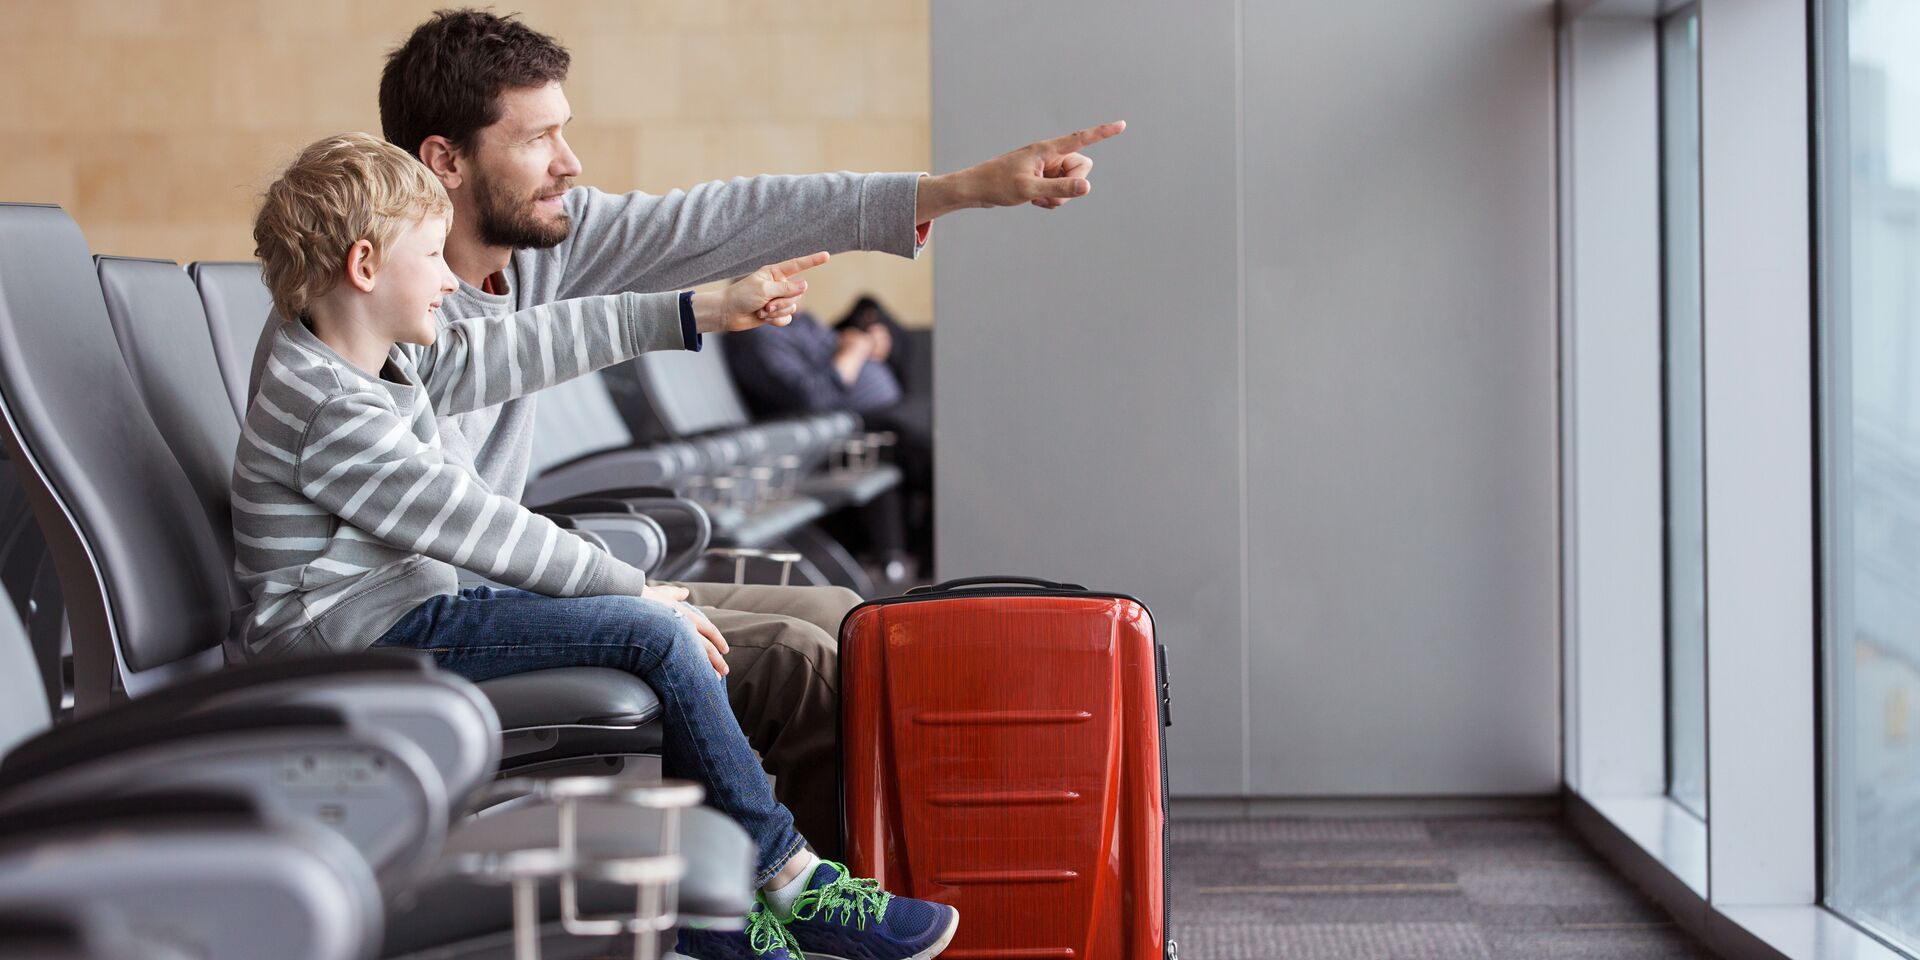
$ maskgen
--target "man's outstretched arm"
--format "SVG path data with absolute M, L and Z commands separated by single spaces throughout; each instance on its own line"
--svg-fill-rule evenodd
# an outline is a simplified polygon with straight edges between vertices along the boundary
M 817 251 L 871 250 L 914 257 L 926 240 L 925 226 L 937 217 L 962 209 L 1032 204 L 1051 210 L 1090 192 L 1092 161 L 1080 150 L 1124 131 L 1125 123 L 1110 123 L 1032 144 L 968 168 L 943 175 L 834 173 L 803 176 L 764 176 L 712 182 L 658 196 L 637 192 L 614 196 L 589 188 L 575 188 L 565 199 L 575 225 L 566 247 L 559 297 L 568 298 L 620 292 L 650 292 L 683 288 L 742 274 L 756 266 Z

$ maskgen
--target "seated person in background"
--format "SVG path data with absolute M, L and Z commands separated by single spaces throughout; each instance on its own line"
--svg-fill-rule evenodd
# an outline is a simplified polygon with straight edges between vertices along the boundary
M 434 417 L 492 405 L 655 349 L 699 349 L 701 334 L 785 322 L 806 287 L 795 275 L 828 259 L 824 252 L 764 268 L 716 293 L 627 293 L 556 302 L 513 313 L 440 323 L 434 312 L 459 285 L 443 254 L 453 208 L 440 182 L 406 152 L 370 135 L 349 133 L 311 145 L 268 190 L 254 228 L 257 252 L 279 315 L 237 452 L 232 498 L 237 573 L 249 596 L 235 641 L 243 658 L 380 648 L 423 650 L 442 668 L 475 681 L 558 666 L 597 666 L 631 670 L 658 692 L 664 713 L 663 773 L 700 782 L 713 806 L 743 825 L 758 846 L 755 883 L 762 893 L 744 932 L 689 931 L 679 952 L 705 960 L 799 957 L 801 951 L 880 960 L 933 957 L 950 941 L 959 918 L 951 907 L 891 896 L 809 851 L 789 809 L 778 801 L 726 699 L 726 641 L 679 587 L 647 585 L 646 574 L 485 487 L 445 452 Z M 511 586 L 459 589 L 456 566 Z
M 906 519 L 909 550 L 920 562 L 924 571 L 932 570 L 933 542 L 933 446 L 930 338 L 914 342 L 890 313 L 873 296 L 861 296 L 836 325 L 836 330 L 861 329 L 876 338 L 876 358 L 888 366 L 904 390 L 900 402 L 862 414 L 870 428 L 893 432 L 897 439 L 894 456 L 902 471 L 906 498 Z
M 810 312 L 801 311 L 784 327 L 763 327 L 729 336 L 725 356 L 734 381 L 758 416 L 776 416 L 835 411 L 857 412 L 870 430 L 893 432 L 897 437 L 896 458 L 902 470 L 904 498 L 882 497 L 864 513 L 869 554 L 905 550 L 922 571 L 931 571 L 931 524 L 932 435 L 929 397 L 909 397 L 891 364 L 898 325 L 874 299 L 863 296 L 833 330 L 825 329 Z M 874 558 L 887 563 L 900 558 L 881 556 Z
M 916 369 L 929 367 L 931 357 L 918 355 L 906 330 L 878 300 L 870 295 L 862 295 L 834 326 L 835 332 L 856 328 L 885 337 L 884 349 L 877 352 L 875 356 L 889 367 L 900 384 L 906 400 L 910 401 L 930 393 L 930 369 Z
M 743 331 L 727 340 L 726 358 L 737 383 L 751 406 L 762 417 L 833 411 L 850 411 L 864 415 L 884 410 L 900 402 L 904 394 L 894 371 L 886 364 L 892 343 L 890 332 L 882 325 L 876 333 L 855 324 L 836 331 L 823 327 L 811 313 L 803 310 L 784 328 Z

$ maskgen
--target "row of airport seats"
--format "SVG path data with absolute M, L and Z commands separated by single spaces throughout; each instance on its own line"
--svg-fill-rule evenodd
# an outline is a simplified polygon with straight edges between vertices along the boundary
M 233 670 L 183 683 L 54 729 L 33 686 L 24 637 L 13 620 L 0 620 L 0 956 L 97 960 L 172 957 L 204 960 L 600 956 L 628 941 L 635 957 L 659 956 L 663 939 L 682 923 L 734 926 L 751 904 L 752 843 L 740 826 L 697 804 L 701 790 L 690 783 L 583 777 L 497 781 L 501 720 L 475 686 L 406 654 L 361 654 Z
M 0 931 L 10 930 L 15 906 L 56 917 L 39 927 L 30 916 L 18 929 L 48 933 L 56 949 L 82 935 L 96 891 L 125 889 L 124 914 L 141 917 L 142 898 L 169 903 L 168 872 L 134 870 L 137 850 L 95 862 L 83 855 L 91 831 L 129 843 L 126 824 L 176 815 L 192 829 L 217 821 L 257 852 L 277 844 L 332 865 L 313 869 L 352 889 L 336 898 L 327 921 L 363 935 L 326 956 L 529 956 L 538 943 L 503 929 L 515 910 L 528 922 L 560 917 L 557 893 L 535 891 L 532 880 L 575 868 L 550 840 L 554 790 L 615 800 L 684 803 L 687 795 L 634 785 L 657 770 L 659 700 L 642 680 L 619 669 L 546 669 L 474 684 L 434 673 L 417 660 L 365 654 L 242 668 L 223 667 L 222 646 L 235 600 L 225 493 L 238 422 L 193 281 L 170 263 L 92 257 L 76 224 L 57 206 L 0 203 L 0 439 L 46 547 L 62 596 L 72 671 L 72 720 L 15 748 L 0 761 Z M 700 870 L 725 894 L 681 912 L 736 923 L 748 906 L 750 851 L 740 830 L 707 810 L 684 815 L 687 890 Z M 100 936 L 135 936 L 191 928 L 189 956 L 291 956 L 333 940 L 261 950 L 243 897 L 174 908 L 176 924 L 128 922 Z M 15 736 L 42 728 L 59 703 L 9 692 L 0 705 L 39 709 L 12 722 Z M 594 877 L 633 880 L 645 873 L 631 847 L 611 847 Z M 0 652 L 34 660 L 14 621 L 0 616 Z M 78 871 L 56 885 L 39 842 L 69 843 L 58 860 Z M 260 858 L 206 863 L 209 879 L 240 879 Z M 608 840 L 655 836 L 654 848 L 671 848 L 670 836 L 621 821 Z M 440 882 L 523 883 L 493 900 Z M 470 940 L 513 952 L 430 952 Z M 15 664 L 0 677 L 32 684 L 44 671 Z M 375 886 L 351 879 L 344 840 Z M 495 777 L 544 778 L 548 785 L 487 786 Z M 217 849 L 205 836 L 179 849 Z M 120 801 L 158 791 L 161 801 Z M 160 841 L 166 830 L 130 831 Z
M 804 583 L 841 585 L 867 596 L 874 588 L 861 565 L 813 523 L 829 513 L 865 505 L 901 483 L 898 468 L 881 460 L 890 435 L 862 432 L 859 417 L 845 412 L 755 423 L 725 369 L 723 336 L 707 336 L 701 352 L 654 352 L 603 374 L 578 379 L 541 391 L 537 405 L 532 478 L 523 496 L 528 506 L 546 511 L 584 500 L 595 505 L 624 499 L 662 524 L 673 545 L 665 565 L 642 565 L 662 579 L 703 579 L 732 567 L 737 579 L 747 576 L 747 558 L 777 560 L 754 569 L 757 579 L 797 577 Z M 215 351 L 233 406 L 242 412 L 253 351 L 272 305 L 256 261 L 198 262 L 187 267 L 204 303 Z
M 697 353 L 654 353 L 600 374 L 602 382 L 633 435 L 669 445 L 691 445 L 697 449 L 719 448 L 735 463 L 726 475 L 689 479 L 689 494 L 703 497 L 723 514 L 731 505 L 763 499 L 770 488 L 778 499 L 813 516 L 861 507 L 901 485 L 900 469 L 882 459 L 882 451 L 895 440 L 890 433 L 862 431 L 858 416 L 845 411 L 754 422 L 733 382 L 724 357 L 726 337 L 714 337 Z M 821 562 L 824 570 L 859 567 L 842 554 L 827 555 Z M 801 538 L 807 556 L 820 557 L 837 545 L 825 538 L 818 545 Z M 865 594 L 864 585 L 845 584 Z
M 863 506 L 901 485 L 899 469 L 881 457 L 892 436 L 864 431 L 857 414 L 839 412 L 755 422 L 725 368 L 725 336 L 708 336 L 699 352 L 654 352 L 609 370 L 544 391 L 536 408 L 535 475 L 526 493 L 527 503 L 540 504 L 605 488 L 639 474 L 703 504 L 710 513 L 720 557 L 752 555 L 753 548 L 773 547 L 798 553 L 797 568 L 806 582 L 838 584 L 868 596 L 874 587 L 859 564 L 814 522 L 829 514 Z

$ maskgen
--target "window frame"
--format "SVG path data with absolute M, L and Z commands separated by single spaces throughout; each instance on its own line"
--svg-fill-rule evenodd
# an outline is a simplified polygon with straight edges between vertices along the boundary
M 1611 432 L 1634 425 L 1605 407 L 1609 398 L 1631 405 L 1651 350 L 1609 351 L 1609 325 L 1644 323 L 1619 307 L 1659 294 L 1658 279 L 1633 266 L 1636 244 L 1652 246 L 1644 220 L 1607 207 L 1620 202 L 1658 209 L 1643 176 L 1605 164 L 1606 143 L 1645 150 L 1648 166 L 1657 165 L 1657 114 L 1632 100 L 1658 98 L 1651 72 L 1643 88 L 1620 76 L 1607 59 L 1654 61 L 1658 17 L 1681 5 L 1649 0 L 1570 0 L 1564 4 L 1560 52 L 1563 576 L 1568 801 L 1572 822 L 1725 956 L 1898 960 L 1902 955 L 1822 906 L 1825 610 L 1821 603 L 1822 485 L 1816 389 L 1818 313 L 1825 286 L 1815 284 L 1815 103 L 1809 0 L 1701 0 L 1702 272 L 1706 460 L 1708 820 L 1693 837 L 1664 794 L 1665 738 L 1650 746 L 1643 729 L 1648 697 L 1645 638 L 1606 628 L 1645 622 L 1622 614 L 1622 605 L 1645 609 L 1645 589 L 1627 595 L 1606 577 L 1630 569 L 1621 539 L 1599 521 L 1639 528 L 1644 507 L 1607 483 L 1644 484 L 1648 457 L 1596 464 Z M 1681 852 L 1703 842 L 1705 855 L 1694 864 Z M 1660 769 L 1659 790 L 1649 789 L 1647 767 Z M 1612 386 L 1595 379 L 1625 372 Z
M 1675 23 L 1690 22 L 1696 35 L 1690 63 L 1694 74 L 1686 92 L 1691 94 L 1691 135 L 1695 150 L 1691 190 L 1686 196 L 1693 204 L 1692 240 L 1696 247 L 1691 261 L 1694 323 L 1703 327 L 1701 215 L 1701 173 L 1698 154 L 1700 135 L 1699 97 L 1698 0 L 1662 10 L 1655 21 L 1657 61 L 1661 273 L 1661 390 L 1663 550 L 1663 704 L 1666 795 L 1685 811 L 1705 821 L 1705 731 L 1704 622 L 1701 626 L 1698 705 L 1700 792 L 1695 806 L 1691 795 L 1683 796 L 1679 786 L 1681 762 L 1676 749 L 1678 724 L 1675 716 L 1681 697 L 1676 671 L 1676 604 L 1680 591 L 1676 589 L 1674 508 L 1676 499 L 1674 484 L 1675 417 L 1673 335 L 1675 318 L 1674 233 L 1676 193 L 1673 188 L 1672 137 L 1674 125 L 1670 110 L 1676 99 L 1670 95 L 1672 30 Z M 1704 539 L 1705 509 L 1704 475 L 1694 505 Z M 1704 448 L 1703 397 L 1696 396 L 1692 407 L 1703 419 L 1694 430 Z M 1703 392 L 1703 364 L 1694 370 L 1691 385 Z M 1704 551 L 1697 586 L 1704 604 Z M 1701 360 L 1702 343 L 1695 343 L 1694 357 Z M 1703 339 L 1704 330 L 1695 330 L 1696 339 Z M 1697 454 L 1704 461 L 1704 449 Z

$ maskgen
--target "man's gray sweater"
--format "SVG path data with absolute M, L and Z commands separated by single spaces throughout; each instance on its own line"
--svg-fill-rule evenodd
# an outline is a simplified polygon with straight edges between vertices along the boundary
M 818 251 L 869 250 L 916 258 L 926 238 L 915 222 L 920 173 L 842 174 L 767 176 L 716 181 L 658 196 L 637 192 L 618 195 L 578 186 L 563 197 L 573 225 L 568 238 L 550 249 L 516 249 L 504 274 L 507 292 L 493 295 L 463 281 L 457 291 L 442 299 L 441 322 L 502 314 L 564 299 L 615 293 L 675 291 L 748 273 L 763 266 Z M 483 409 L 440 417 L 439 430 L 449 460 L 468 464 L 493 492 L 518 501 L 529 477 L 535 400 L 529 396 Z M 255 356 L 254 385 L 275 325 L 271 323 Z
M 553 596 L 640 595 L 646 574 L 487 488 L 443 450 L 434 416 L 485 408 L 654 349 L 681 348 L 685 337 L 677 296 L 662 292 L 571 300 L 515 313 L 446 324 L 432 347 L 394 347 L 382 376 L 369 375 L 341 357 L 300 323 L 281 323 L 272 334 L 237 452 L 231 496 L 237 573 L 252 602 L 237 615 L 230 656 L 242 658 L 366 648 L 413 608 L 431 597 L 458 591 L 456 567 L 477 571 L 501 583 Z

